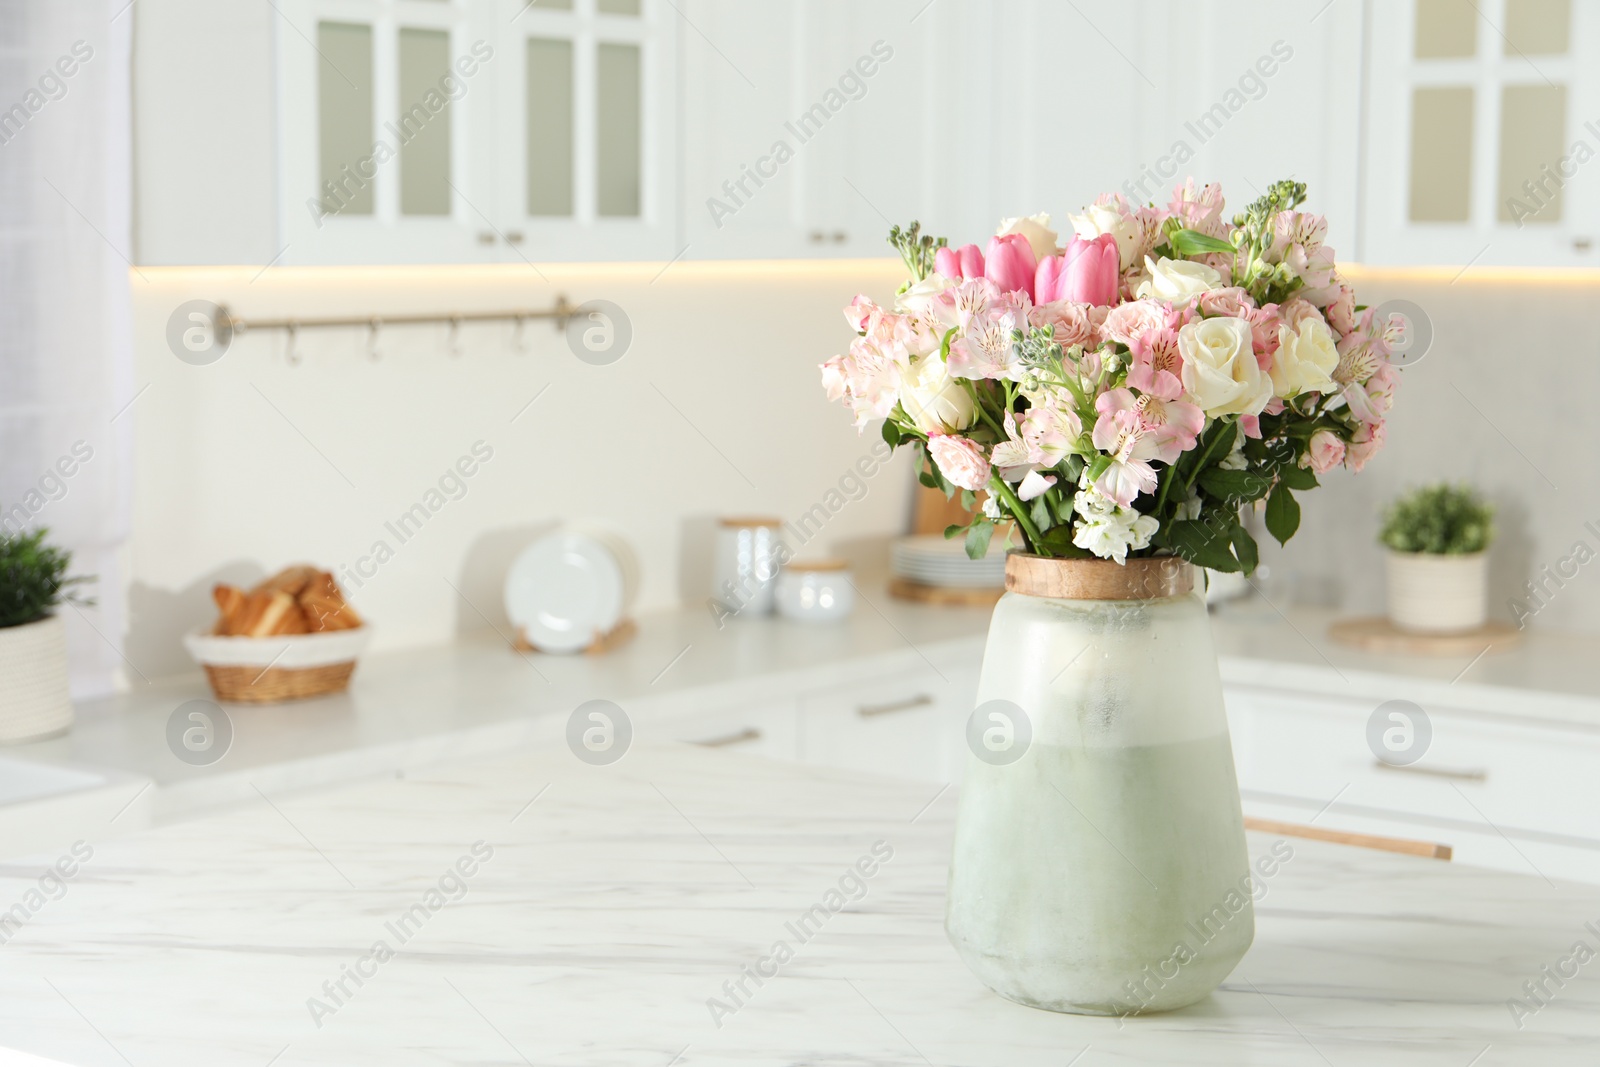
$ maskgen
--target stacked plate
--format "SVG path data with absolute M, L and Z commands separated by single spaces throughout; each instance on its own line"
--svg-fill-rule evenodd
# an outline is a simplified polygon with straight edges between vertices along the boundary
M 941 535 L 921 535 L 900 538 L 891 543 L 891 570 L 895 576 L 927 586 L 962 588 L 1002 588 L 1004 584 L 1006 545 L 997 537 L 984 558 L 973 560 L 966 555 L 963 537 L 947 540 Z

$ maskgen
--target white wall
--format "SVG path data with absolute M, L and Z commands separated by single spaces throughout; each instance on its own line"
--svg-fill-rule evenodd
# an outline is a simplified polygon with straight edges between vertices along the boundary
M 352 594 L 390 647 L 438 641 L 484 624 L 470 603 L 499 621 L 499 582 L 512 553 L 544 526 L 564 518 L 598 518 L 624 530 L 644 561 L 643 608 L 699 594 L 679 583 L 686 564 L 693 577 L 710 515 L 758 511 L 793 520 L 820 500 L 877 439 L 855 435 L 844 410 L 823 400 L 815 365 L 841 348 L 849 335 L 836 309 L 858 290 L 886 300 L 901 275 L 898 262 L 858 261 L 542 267 L 546 282 L 527 268 L 271 269 L 149 269 L 134 280 L 139 385 L 148 387 L 135 404 L 136 466 L 129 656 L 149 676 L 184 668 L 175 634 L 212 618 L 209 586 L 302 560 L 351 565 L 383 538 L 396 556 Z M 1583 540 L 1600 552 L 1600 475 L 1594 464 L 1587 398 L 1600 390 L 1600 351 L 1589 311 L 1600 296 L 1600 274 L 1527 276 L 1352 270 L 1363 300 L 1406 297 L 1425 307 L 1437 331 L 1432 351 L 1404 373 L 1387 449 L 1362 476 L 1338 472 L 1305 498 L 1302 530 L 1285 551 L 1264 553 L 1274 573 L 1263 585 L 1276 600 L 1337 603 L 1354 612 L 1382 610 L 1381 552 L 1375 541 L 1378 511 L 1400 489 L 1445 477 L 1474 481 L 1499 505 L 1501 534 L 1492 565 L 1497 615 L 1526 580 Z M 184 299 L 226 301 L 242 316 L 379 313 L 544 305 L 559 290 L 574 300 L 609 298 L 627 310 L 635 332 L 629 353 L 609 368 L 580 363 L 548 324 L 529 324 L 527 354 L 514 351 L 510 326 L 463 327 L 463 356 L 449 356 L 447 327 L 393 328 L 380 334 L 381 359 L 371 360 L 362 328 L 303 335 L 301 364 L 288 364 L 281 334 L 242 337 L 219 363 L 199 368 L 177 360 L 164 339 L 168 315 Z M 903 530 L 911 475 L 904 453 L 833 519 L 807 551 Z M 495 456 L 404 545 L 383 526 L 419 500 L 480 439 Z M 1587 567 L 1532 620 L 1536 626 L 1600 632 L 1595 566 Z
M 1491 612 L 1509 621 L 1515 615 L 1507 603 L 1546 566 L 1554 568 L 1580 541 L 1600 557 L 1600 469 L 1595 463 L 1593 395 L 1600 389 L 1600 338 L 1592 314 L 1600 295 L 1600 272 L 1425 269 L 1350 269 L 1360 300 L 1374 305 L 1401 297 L 1423 307 L 1436 331 L 1433 346 L 1421 361 L 1403 371 L 1386 448 L 1361 476 L 1341 472 L 1325 478 L 1323 487 L 1305 496 L 1301 531 L 1283 553 L 1266 552 L 1263 561 L 1277 565 L 1283 596 L 1340 604 L 1354 611 L 1382 613 L 1382 551 L 1374 540 L 1380 510 L 1403 489 L 1444 479 L 1470 482 L 1483 490 L 1498 508 L 1499 539 L 1491 555 Z M 1580 567 L 1529 625 L 1600 633 L 1599 561 Z
M 129 657 L 149 677 L 185 668 L 177 634 L 214 618 L 209 589 L 216 580 L 244 581 L 294 561 L 352 565 L 382 539 L 396 551 L 361 588 L 346 584 L 386 647 L 436 642 L 484 622 L 450 584 L 488 617 L 503 620 L 498 589 L 510 556 L 542 528 L 565 518 L 597 519 L 623 530 L 644 564 L 643 609 L 679 602 L 680 553 L 694 565 L 710 515 L 763 513 L 794 520 L 823 498 L 879 438 L 858 436 L 845 409 L 824 400 L 816 365 L 843 348 L 850 334 L 838 310 L 859 290 L 887 300 L 898 281 L 898 262 L 543 266 L 544 280 L 527 267 L 330 269 L 146 268 L 133 277 L 139 385 L 148 387 L 135 404 L 136 464 Z M 167 321 L 177 304 L 196 298 L 229 304 L 240 317 L 542 307 L 560 291 L 574 301 L 605 298 L 623 307 L 635 331 L 627 355 L 609 367 L 580 363 L 550 323 L 527 324 L 528 352 L 516 352 L 510 325 L 463 326 L 461 357 L 448 354 L 448 327 L 395 327 L 380 333 L 381 359 L 369 358 L 365 328 L 304 333 L 299 365 L 287 363 L 282 333 L 238 338 L 219 363 L 199 367 L 180 361 L 166 344 Z M 912 478 L 903 453 L 830 521 L 805 554 L 868 534 L 897 532 L 905 520 Z M 481 439 L 494 456 L 405 544 L 386 529 Z

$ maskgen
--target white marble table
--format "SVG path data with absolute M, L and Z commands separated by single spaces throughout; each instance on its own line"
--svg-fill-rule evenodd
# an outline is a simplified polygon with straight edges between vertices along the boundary
M 1595 1063 L 1600 1019 L 1600 961 L 1591 963 L 1518 1031 L 1505 1004 L 1543 964 L 1555 965 L 1600 917 L 1595 890 L 1302 840 L 1267 886 L 1252 952 L 1216 995 L 1177 1014 L 1121 1020 L 1056 1015 L 1016 1006 L 987 993 L 964 969 L 942 934 L 942 897 L 955 797 L 917 785 L 706 750 L 638 747 L 611 768 L 582 765 L 563 748 L 533 748 L 325 790 L 267 795 L 230 811 L 96 844 L 57 899 L 45 900 L 0 949 L 0 1045 L 78 1065 L 581 1065 L 1053 1065 L 1538 1065 Z M 790 928 L 881 840 L 893 851 L 851 901 L 802 941 Z M 708 1004 L 784 940 L 795 954 L 717 1025 Z M 37 884 L 37 863 L 0 869 L 0 902 L 8 906 Z M 1254 835 L 1252 853 L 1268 851 L 1278 839 Z

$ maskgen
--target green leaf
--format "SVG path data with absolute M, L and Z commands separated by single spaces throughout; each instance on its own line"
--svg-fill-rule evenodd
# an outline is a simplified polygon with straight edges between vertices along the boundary
M 960 501 L 963 508 L 970 512 L 976 509 L 976 496 L 973 491 L 962 489 L 960 496 Z
M 965 550 L 970 559 L 981 559 L 986 555 L 995 526 L 993 522 L 986 519 L 979 519 L 968 528 L 965 540 Z
M 1211 253 L 1232 254 L 1235 250 L 1231 243 L 1188 229 L 1179 229 L 1168 235 L 1168 242 L 1174 252 L 1181 256 L 1193 256 Z
M 1054 558 L 1071 558 L 1075 559 L 1092 558 L 1094 554 L 1072 543 L 1072 528 L 1064 524 L 1055 527 L 1041 535 L 1041 543 L 1035 546 L 1039 553 Z
M 1265 522 L 1268 530 L 1281 545 L 1287 542 L 1297 530 L 1301 519 L 1300 507 L 1287 486 L 1281 483 L 1268 495 L 1265 513 Z
M 1319 485 L 1316 475 L 1308 468 L 1303 468 L 1291 463 L 1279 467 L 1277 471 L 1280 482 L 1291 489 L 1303 491 L 1315 488 Z
M 1240 564 L 1229 551 L 1229 539 L 1224 532 L 1217 531 L 1208 523 L 1196 520 L 1180 520 L 1168 524 L 1165 542 L 1183 558 L 1198 565 L 1222 572 L 1237 572 L 1240 568 Z
M 961 524 L 953 524 L 945 528 L 943 535 L 946 540 L 953 539 L 965 531 L 967 527 Z
M 921 484 L 929 488 L 936 489 L 941 488 L 938 480 L 928 470 L 924 469 L 918 472 L 918 479 Z
M 1243 525 L 1235 521 L 1231 533 L 1231 540 L 1236 558 L 1238 559 L 1246 575 L 1253 573 L 1259 563 L 1259 551 L 1256 542 Z
M 1030 517 L 1035 526 L 1041 533 L 1051 527 L 1055 521 L 1045 495 L 1034 498 L 1030 510 Z
M 900 443 L 902 435 L 898 425 L 891 419 L 885 419 L 881 427 L 881 434 L 883 439 L 892 449 Z
M 1199 477 L 1199 485 L 1212 496 L 1232 504 L 1255 500 L 1266 494 L 1271 486 L 1271 480 L 1263 475 L 1246 470 L 1233 470 L 1214 467 L 1204 470 Z
M 1112 462 L 1112 457 L 1104 454 L 1098 454 L 1088 467 L 1088 480 L 1091 484 L 1097 481 L 1109 468 Z

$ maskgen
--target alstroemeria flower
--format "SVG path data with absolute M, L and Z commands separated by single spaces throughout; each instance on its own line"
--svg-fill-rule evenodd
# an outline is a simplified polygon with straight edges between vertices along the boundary
M 950 376 L 974 379 L 1008 379 L 1020 381 L 1025 371 L 1014 338 L 1014 333 L 1027 331 L 1029 303 L 1025 296 L 1014 301 L 1004 297 L 993 302 L 984 313 L 971 316 L 958 337 L 951 343 L 947 364 Z
M 1053 475 L 1041 475 L 1037 470 L 1027 474 L 1022 480 L 1018 487 L 1017 492 L 1019 499 L 1025 502 L 1030 501 L 1041 495 L 1057 483 L 1057 478 Z
M 1176 330 L 1164 328 L 1148 331 L 1136 338 L 1130 349 L 1133 359 L 1127 377 L 1127 384 L 1146 394 L 1165 400 L 1177 400 L 1182 396 L 1184 389 L 1181 377 L 1183 362 Z
M 1158 481 L 1151 464 L 1162 452 L 1160 443 L 1145 423 L 1135 404 L 1124 405 L 1124 400 L 1133 401 L 1131 393 L 1124 389 L 1104 393 L 1096 402 L 1099 417 L 1092 433 L 1092 440 L 1096 448 L 1110 457 L 1111 463 L 1094 483 L 1096 490 L 1120 506 L 1128 507 L 1141 492 L 1153 491 Z

